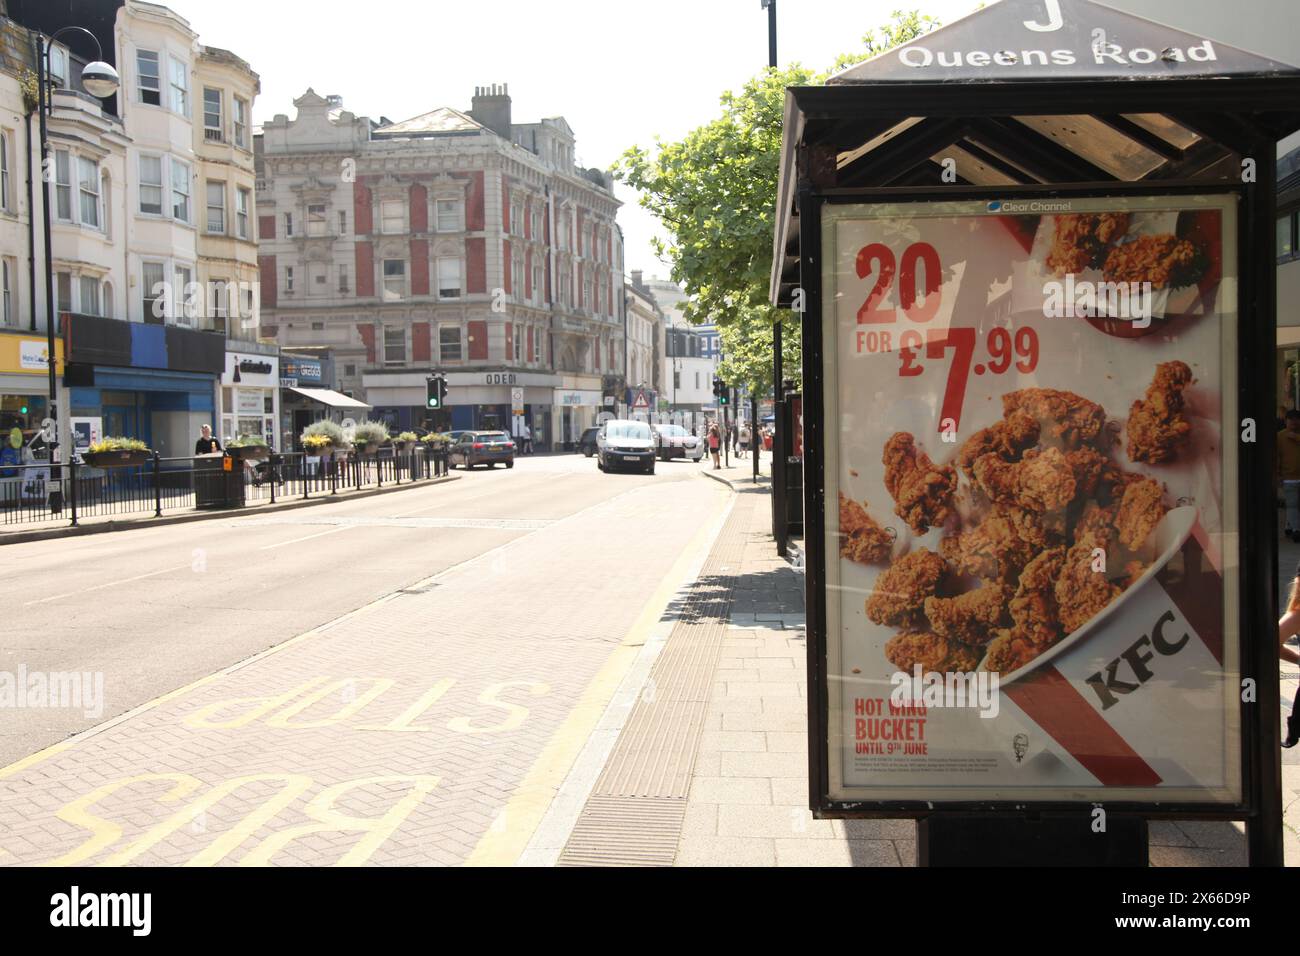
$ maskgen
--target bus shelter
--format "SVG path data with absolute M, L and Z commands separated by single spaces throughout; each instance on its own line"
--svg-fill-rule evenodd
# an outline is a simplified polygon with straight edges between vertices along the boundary
M 913 817 L 920 820 L 919 861 L 1145 863 L 1150 818 L 1244 819 L 1253 864 L 1281 864 L 1274 402 L 1276 141 L 1300 128 L 1300 69 L 1083 0 L 1004 0 L 813 86 L 787 90 L 771 291 L 774 304 L 802 310 L 811 808 L 821 817 Z

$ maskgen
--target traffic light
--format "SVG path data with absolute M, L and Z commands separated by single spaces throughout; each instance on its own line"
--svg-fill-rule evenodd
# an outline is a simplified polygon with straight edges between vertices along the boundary
M 426 409 L 441 409 L 445 406 L 446 390 L 446 380 L 441 377 L 432 377 L 426 380 Z
M 720 406 L 726 406 L 730 404 L 730 389 L 721 378 L 715 376 L 714 381 L 714 393 Z

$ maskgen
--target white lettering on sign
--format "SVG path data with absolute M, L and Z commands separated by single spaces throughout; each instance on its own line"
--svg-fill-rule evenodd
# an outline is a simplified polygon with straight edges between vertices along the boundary
M 1047 16 L 1047 24 L 1027 20 L 1022 22 L 1027 29 L 1037 32 L 1049 32 L 1061 30 L 1063 23 L 1063 19 L 1058 0 L 1044 0 Z
M 950 69 L 962 67 L 987 67 L 994 64 L 1002 66 L 1075 66 L 1079 61 L 1079 55 L 1068 49 L 1042 50 L 1038 49 L 986 51 L 934 50 L 918 44 L 898 50 L 899 61 L 905 66 L 916 69 L 935 67 Z M 1211 62 L 1219 60 L 1212 41 L 1207 40 L 1185 49 L 1170 45 L 1159 51 L 1149 47 L 1126 48 L 1112 42 L 1096 43 L 1091 48 L 1092 62 L 1096 65 L 1148 65 L 1159 59 L 1168 62 Z

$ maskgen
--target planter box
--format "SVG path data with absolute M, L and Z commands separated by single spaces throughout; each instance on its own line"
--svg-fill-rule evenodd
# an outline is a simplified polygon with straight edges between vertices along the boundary
M 264 445 L 234 446 L 226 449 L 231 458 L 241 461 L 255 461 L 267 459 L 270 455 L 270 447 Z
M 152 451 L 124 450 L 117 451 L 85 452 L 82 457 L 84 462 L 91 467 L 102 468 L 113 468 L 137 466 L 151 462 L 153 455 Z

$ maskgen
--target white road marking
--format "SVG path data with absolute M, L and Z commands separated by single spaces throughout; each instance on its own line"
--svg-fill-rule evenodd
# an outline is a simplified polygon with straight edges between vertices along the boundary
M 326 531 L 320 532 L 302 537 L 266 546 L 262 546 L 259 550 L 269 550 L 293 544 L 298 543 L 341 531 L 356 525 L 339 525 Z
M 127 578 L 104 583 L 76 591 L 55 595 L 25 603 L 24 607 L 42 604 L 83 593 L 88 593 L 155 576 L 190 567 L 190 565 L 179 565 Z

